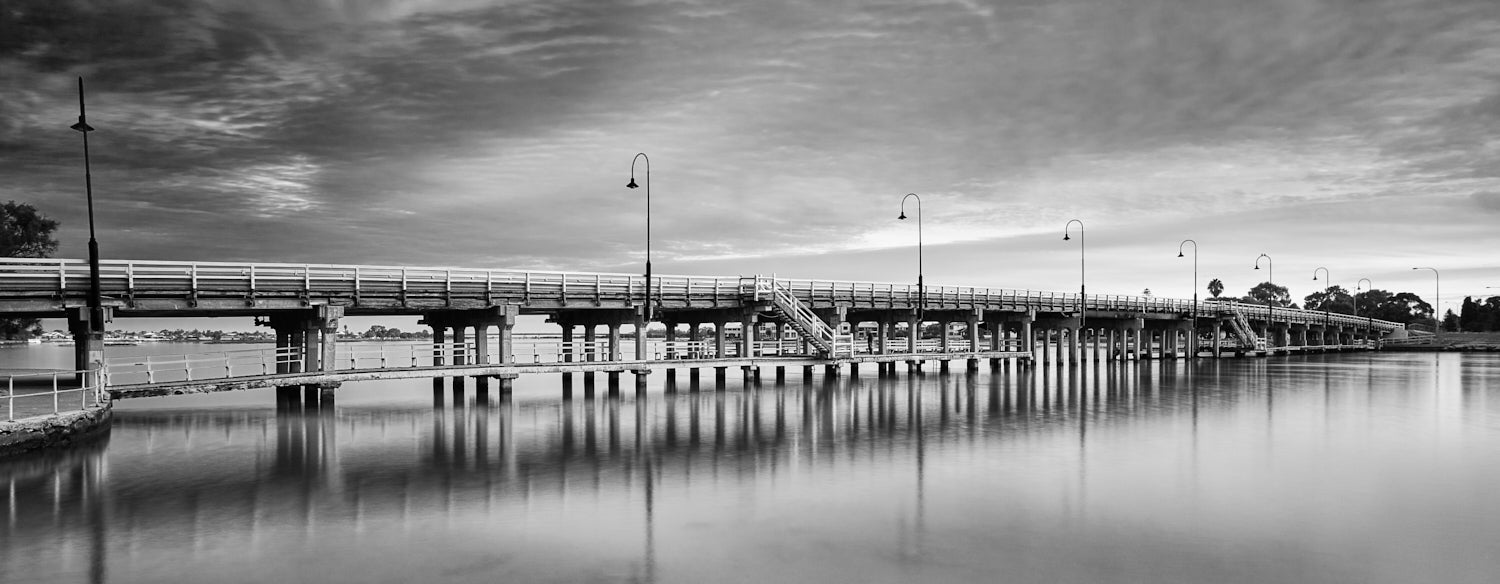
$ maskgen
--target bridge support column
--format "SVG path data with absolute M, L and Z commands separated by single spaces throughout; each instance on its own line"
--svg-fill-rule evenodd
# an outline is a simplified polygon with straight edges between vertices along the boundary
M 621 337 L 621 330 L 622 323 L 618 321 L 614 321 L 606 324 L 608 333 L 608 361 L 620 361 L 622 356 Z
M 648 343 L 647 330 L 649 323 L 646 319 L 645 307 L 639 307 L 636 312 L 634 324 L 635 361 L 645 361 L 648 356 Z M 650 370 L 644 367 L 634 370 L 637 396 L 644 395 L 648 386 L 647 381 Z
M 1035 317 L 1035 312 L 1028 312 L 1027 316 L 1021 320 L 1021 349 L 1027 353 L 1028 357 L 1029 365 L 1034 365 L 1036 356 L 1035 347 L 1035 334 L 1033 328 L 1033 324 Z
M 664 336 L 665 346 L 664 356 L 669 362 L 681 356 L 674 346 L 678 323 L 668 321 L 664 323 L 666 327 Z M 665 372 L 668 391 L 672 390 L 672 385 L 676 380 L 676 368 L 669 366 Z
M 912 311 L 907 320 L 908 326 L 907 352 L 910 354 L 917 354 L 919 341 L 922 335 L 922 322 L 916 311 Z
M 1222 358 L 1222 339 L 1223 335 L 1222 326 L 1222 321 L 1215 319 L 1211 327 L 1212 333 L 1212 352 L 1214 359 Z
M 755 357 L 755 345 L 757 337 L 758 321 L 756 312 L 752 310 L 747 310 L 742 313 L 741 320 L 741 339 L 739 355 L 743 358 Z
M 103 366 L 104 358 L 104 322 L 96 322 L 92 320 L 91 311 L 87 306 L 68 309 L 68 327 L 74 344 L 74 369 L 80 371 L 96 370 Z M 81 384 L 87 381 L 80 375 L 76 381 Z
M 1068 337 L 1068 364 L 1069 368 L 1078 366 L 1081 355 L 1081 341 L 1080 337 L 1083 329 L 1073 325 L 1069 325 L 1066 329 Z
M 977 353 L 980 349 L 980 333 L 981 315 L 979 310 L 974 311 L 965 315 L 965 330 L 968 342 L 968 351 L 972 353 Z M 979 368 L 978 356 L 973 356 L 967 359 L 966 366 L 966 372 L 977 372 Z
M 726 326 L 727 322 L 722 320 L 717 320 L 714 322 L 715 340 L 715 358 L 722 359 L 726 358 Z

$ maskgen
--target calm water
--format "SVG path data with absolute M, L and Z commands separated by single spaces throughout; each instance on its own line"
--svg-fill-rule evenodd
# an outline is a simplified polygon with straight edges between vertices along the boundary
M 122 401 L 108 442 L 67 453 L 0 463 L 0 582 L 708 582 L 1492 582 L 1500 567 L 1500 355 L 1379 354 L 1132 365 L 1096 370 L 845 378 L 804 384 L 795 368 L 785 383 L 746 389 L 733 374 L 726 392 L 689 393 L 684 372 L 676 396 L 662 394 L 659 374 L 647 399 L 637 401 L 627 381 L 624 399 L 560 401 L 558 376 L 522 377 L 512 401 L 455 406 L 450 390 L 436 408 L 429 380 L 345 384 L 336 408 L 306 415 L 277 414 L 269 391 Z

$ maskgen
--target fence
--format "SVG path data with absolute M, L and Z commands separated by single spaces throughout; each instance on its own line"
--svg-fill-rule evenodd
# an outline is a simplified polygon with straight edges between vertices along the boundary
M 107 384 L 106 375 L 100 370 L 86 371 L 61 371 L 7 374 L 4 383 L 6 421 L 35 416 L 79 411 L 108 402 L 108 397 L 104 389 Z

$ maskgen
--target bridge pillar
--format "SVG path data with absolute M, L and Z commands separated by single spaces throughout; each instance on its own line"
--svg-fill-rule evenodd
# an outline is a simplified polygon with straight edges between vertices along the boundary
M 911 354 L 918 354 L 918 344 L 922 334 L 922 325 L 921 318 L 915 310 L 909 314 L 907 319 L 908 327 L 908 333 L 907 352 Z M 917 361 L 919 369 L 920 361 Z
M 980 330 L 981 320 L 981 312 L 977 309 L 965 315 L 965 330 L 969 344 L 968 351 L 976 355 L 967 359 L 966 368 L 966 372 L 974 372 L 978 371 L 979 365 L 979 360 L 977 354 L 980 350 L 980 342 L 981 334 Z
M 467 341 L 467 333 L 466 326 L 459 324 L 451 327 L 453 334 L 452 342 L 456 345 L 453 351 L 452 357 L 453 365 L 463 365 L 467 364 L 466 356 L 466 349 L 464 345 Z
M 607 330 L 608 350 L 608 361 L 620 361 L 622 356 L 621 337 L 621 330 L 622 323 L 617 320 L 606 323 Z
M 726 357 L 726 326 L 727 322 L 722 320 L 714 320 L 715 342 L 715 358 L 722 359 Z
M 1078 367 L 1081 356 L 1082 343 L 1080 337 L 1082 335 L 1083 329 L 1070 324 L 1066 328 L 1068 339 L 1068 365 L 1070 367 Z
M 648 344 L 647 329 L 649 324 L 646 318 L 645 312 L 645 307 L 637 308 L 634 320 L 634 338 L 635 360 L 640 361 L 646 361 L 648 354 Z
M 1212 354 L 1215 359 L 1222 358 L 1222 340 L 1223 335 L 1222 326 L 1222 321 L 1215 319 L 1211 325 L 1212 337 Z
M 639 307 L 635 315 L 634 330 L 635 361 L 646 361 L 648 353 L 648 340 L 647 333 L 648 321 L 646 320 L 645 307 Z M 642 367 L 634 370 L 637 395 L 643 395 L 647 389 L 647 379 L 650 372 L 649 368 Z
M 1028 312 L 1027 316 L 1021 320 L 1021 330 L 1022 350 L 1026 352 L 1030 358 L 1031 363 L 1035 363 L 1035 337 L 1033 329 L 1033 323 L 1035 319 L 1035 312 Z
M 744 358 L 755 357 L 755 343 L 757 338 L 758 322 L 757 311 L 746 309 L 741 316 L 741 331 L 740 356 Z
M 102 368 L 104 361 L 104 340 L 105 322 L 92 320 L 91 310 L 87 306 L 68 309 L 68 327 L 74 344 L 74 368 L 78 371 L 87 371 Z M 79 374 L 77 382 L 81 384 L 86 383 L 83 374 Z M 99 312 L 106 313 L 110 309 L 106 308 Z

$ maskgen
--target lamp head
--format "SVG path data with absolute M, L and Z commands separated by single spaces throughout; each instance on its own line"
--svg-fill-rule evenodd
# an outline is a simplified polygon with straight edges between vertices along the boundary
M 1257 264 L 1254 268 L 1256 270 L 1260 269 L 1259 268 L 1258 263 Z
M 77 131 L 85 133 L 96 130 L 85 122 L 81 115 L 78 122 L 69 128 Z
M 903 211 L 898 217 L 898 220 L 904 220 L 907 218 Z
M 628 188 L 634 189 L 639 187 L 637 184 L 632 175 L 632 177 L 626 186 Z
M 1064 240 L 1066 241 L 1070 240 L 1070 239 L 1069 235 L 1065 233 L 1065 235 Z
M 1313 280 L 1316 281 L 1319 279 L 1317 277 L 1315 273 Z
M 1180 250 L 1178 257 L 1180 258 L 1185 257 L 1183 253 Z

